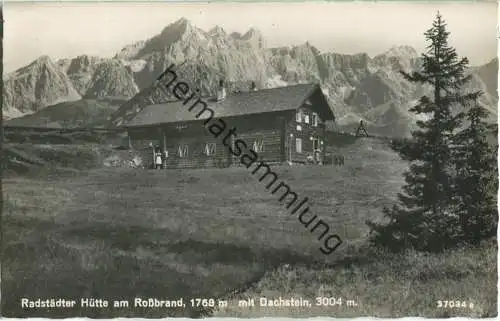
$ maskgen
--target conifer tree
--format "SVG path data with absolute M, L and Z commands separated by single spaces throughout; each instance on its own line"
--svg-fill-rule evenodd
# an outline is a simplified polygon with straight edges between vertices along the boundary
M 420 250 L 439 251 L 456 244 L 458 218 L 452 211 L 454 187 L 454 169 L 452 159 L 452 146 L 453 138 L 462 122 L 464 115 L 457 111 L 457 105 L 463 105 L 477 97 L 479 92 L 462 95 L 461 89 L 471 78 L 465 75 L 468 63 L 467 57 L 459 59 L 455 49 L 449 45 L 448 40 L 450 34 L 446 29 L 446 23 L 438 12 L 431 28 L 424 33 L 428 44 L 426 52 L 422 56 L 422 66 L 420 71 L 411 73 L 401 72 L 407 81 L 430 85 L 432 89 L 432 97 L 424 96 L 409 110 L 425 119 L 417 121 L 418 129 L 412 132 L 412 139 L 403 141 L 393 145 L 403 160 L 409 161 L 411 168 L 404 174 L 406 184 L 398 195 L 398 203 L 391 208 L 384 208 L 385 217 L 389 219 L 388 224 L 367 222 L 372 231 L 372 241 L 395 250 L 410 247 Z
M 459 218 L 461 230 L 461 237 L 465 242 L 476 245 L 483 239 L 496 235 L 498 219 L 496 197 L 498 186 L 497 161 L 496 152 L 492 149 L 488 140 L 488 135 L 496 135 L 497 125 L 488 125 L 486 121 L 488 114 L 487 110 L 476 101 L 466 114 L 466 120 L 470 125 L 456 135 L 455 161 L 457 170 L 456 187 L 457 211 Z

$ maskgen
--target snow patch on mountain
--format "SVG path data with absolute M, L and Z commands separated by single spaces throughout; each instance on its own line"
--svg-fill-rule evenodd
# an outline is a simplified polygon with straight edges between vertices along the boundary
M 130 60 L 123 60 L 123 59 L 119 61 L 125 66 L 131 67 L 130 68 L 133 73 L 136 73 L 142 71 L 145 67 L 147 63 L 147 61 L 142 59 Z

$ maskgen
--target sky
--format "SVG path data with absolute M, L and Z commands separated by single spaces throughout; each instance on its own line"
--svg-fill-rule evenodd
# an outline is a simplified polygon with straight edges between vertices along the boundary
M 307 41 L 323 52 L 333 52 L 349 54 L 365 52 L 372 56 L 379 54 L 396 45 L 410 45 L 420 53 L 426 46 L 423 32 L 430 27 L 437 11 L 441 13 L 448 24 L 448 29 L 451 33 L 450 43 L 457 48 L 459 55 L 468 57 L 472 65 L 484 64 L 497 56 L 498 12 L 496 2 L 390 2 L 339 2 L 251 3 L 114 3 L 107 2 L 81 3 L 4 3 L 4 71 L 10 72 L 27 64 L 42 55 L 48 55 L 53 59 L 70 58 L 83 54 L 111 57 L 126 45 L 149 38 L 159 33 L 167 25 L 182 17 L 189 19 L 194 25 L 204 30 L 208 30 L 216 25 L 223 27 L 229 33 L 235 31 L 243 33 L 251 27 L 260 29 L 268 46 L 298 45 Z

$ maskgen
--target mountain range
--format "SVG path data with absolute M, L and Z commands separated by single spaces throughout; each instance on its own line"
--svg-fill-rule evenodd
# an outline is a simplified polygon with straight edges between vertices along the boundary
M 201 90 L 203 95 L 214 95 L 219 79 L 225 79 L 230 91 L 247 90 L 253 80 L 259 88 L 269 88 L 309 82 L 316 82 L 320 84 L 337 118 L 336 122 L 329 127 L 341 131 L 353 131 L 361 119 L 365 121 L 368 131 L 374 134 L 394 136 L 407 136 L 415 125 L 416 117 L 408 111 L 418 98 L 430 92 L 430 88 L 410 83 L 402 78 L 400 70 L 409 72 L 420 69 L 421 57 L 412 47 L 406 46 L 393 47 L 373 58 L 364 53 L 350 54 L 340 54 L 332 52 L 322 52 L 307 42 L 296 46 L 269 48 L 264 37 L 259 30 L 252 28 L 245 33 L 229 33 L 219 26 L 207 31 L 199 29 L 186 19 L 182 18 L 170 24 L 154 37 L 125 46 L 111 58 L 106 58 L 83 55 L 69 59 L 52 60 L 48 55 L 40 57 L 28 65 L 4 76 L 3 101 L 3 113 L 8 125 L 41 125 L 64 121 L 64 126 L 90 126 L 105 123 L 109 126 L 116 126 L 131 118 L 148 104 L 162 102 L 170 98 L 152 87 L 155 79 L 172 63 L 177 64 L 178 75 Z M 486 64 L 468 69 L 473 78 L 464 90 L 481 89 L 484 93 L 480 102 L 489 109 L 492 121 L 496 122 L 498 98 L 498 58 Z M 84 122 L 78 119 L 64 120 L 62 109 L 73 104 L 78 104 L 79 108 L 99 108 L 99 112 L 88 112 Z M 109 106 L 109 112 L 102 112 L 103 106 Z M 114 104 L 101 104 L 102 99 Z M 106 122 L 98 117 L 106 117 Z M 94 120 L 89 115 L 96 115 Z

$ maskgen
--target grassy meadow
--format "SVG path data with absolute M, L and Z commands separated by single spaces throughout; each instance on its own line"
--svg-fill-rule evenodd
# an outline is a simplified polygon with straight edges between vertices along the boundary
M 89 161 L 87 168 L 78 168 L 67 175 L 11 175 L 3 179 L 4 198 L 2 224 L 2 314 L 8 317 L 40 316 L 49 317 L 87 316 L 92 317 L 136 316 L 154 317 L 167 316 L 201 317 L 205 315 L 247 317 L 274 316 L 332 316 L 343 317 L 366 316 L 392 317 L 413 316 L 440 317 L 454 316 L 491 317 L 497 315 L 497 247 L 494 241 L 475 249 L 464 248 L 440 255 L 411 252 L 392 254 L 367 247 L 366 219 L 381 219 L 381 209 L 392 204 L 403 182 L 401 174 L 407 166 L 382 143 L 366 139 L 341 148 L 346 157 L 345 166 L 275 166 L 275 172 L 301 197 L 308 196 L 311 212 L 330 224 L 331 231 L 341 236 L 344 242 L 336 251 L 327 256 L 318 251 L 321 244 L 316 235 L 311 233 L 245 168 L 182 170 L 154 170 L 100 167 Z M 135 297 L 164 299 L 215 298 L 228 300 L 228 307 L 216 309 L 189 306 L 184 309 L 126 308 L 22 309 L 19 300 L 24 297 L 32 299 L 59 298 L 104 298 L 110 300 L 131 300 Z M 238 300 L 261 297 L 300 297 L 312 301 L 319 296 L 356 300 L 356 306 L 296 308 L 260 307 L 238 307 Z M 437 300 L 458 300 L 473 304 L 472 308 L 437 308 Z

